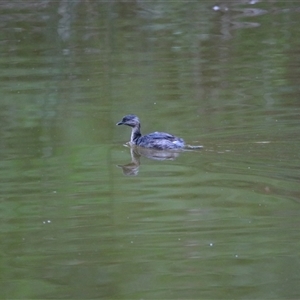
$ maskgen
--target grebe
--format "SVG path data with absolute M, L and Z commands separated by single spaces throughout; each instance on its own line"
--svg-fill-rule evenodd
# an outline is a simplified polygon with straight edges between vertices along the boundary
M 154 132 L 147 135 L 142 136 L 140 129 L 141 127 L 139 119 L 136 115 L 127 115 L 123 117 L 122 121 L 119 122 L 115 125 L 126 125 L 131 127 L 132 129 L 130 142 L 135 145 L 141 146 L 142 147 L 156 149 L 160 150 L 177 149 L 181 149 L 185 147 L 185 143 L 184 140 L 173 135 L 167 133 L 161 132 Z

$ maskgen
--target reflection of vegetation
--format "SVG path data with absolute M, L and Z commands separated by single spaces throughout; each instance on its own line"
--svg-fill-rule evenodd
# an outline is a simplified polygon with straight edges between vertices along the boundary
M 257 2 L 253 5 L 240 1 L 222 1 L 220 10 L 214 12 L 209 1 L 0 1 L 1 24 L 0 61 L 1 96 L 0 101 L 0 167 L 2 257 L 0 262 L 4 284 L 0 292 L 0 298 L 56 298 L 60 297 L 121 298 L 169 298 L 171 291 L 183 298 L 222 298 L 227 287 L 240 286 L 241 295 L 247 289 L 253 291 L 249 298 L 261 298 L 261 282 L 267 282 L 266 289 L 273 290 L 277 282 L 297 282 L 280 296 L 284 298 L 296 298 L 299 279 L 286 264 L 286 257 L 291 258 L 288 240 L 298 241 L 300 237 L 288 225 L 297 219 L 295 202 L 299 196 L 298 180 L 299 148 L 296 138 L 299 134 L 299 14 L 288 1 Z M 111 145 L 116 138 L 113 129 L 117 120 L 126 113 L 135 113 L 148 120 L 146 126 L 176 133 L 192 143 L 204 137 L 217 150 L 221 142 L 229 146 L 221 153 L 207 151 L 201 156 L 182 155 L 174 164 L 152 161 L 144 165 L 142 177 L 116 179 L 119 174 L 111 157 Z M 226 274 L 252 274 L 258 265 L 264 269 L 266 256 L 275 258 L 261 277 L 243 277 L 247 284 Z M 249 140 L 272 141 L 267 144 L 249 144 Z M 212 240 L 221 241 L 217 247 L 208 246 Z M 244 260 L 232 259 L 236 253 L 244 255 Z M 224 277 L 211 271 L 223 269 Z M 233 297 L 240 298 L 239 287 Z

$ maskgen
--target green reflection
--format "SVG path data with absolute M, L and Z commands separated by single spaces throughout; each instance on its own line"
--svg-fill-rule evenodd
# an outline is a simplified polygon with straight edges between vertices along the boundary
M 1 265 L 0 298 L 14 299 L 81 298 L 128 299 L 219 299 L 223 298 L 292 299 L 299 298 L 299 194 L 299 46 L 299 13 L 295 2 L 260 2 L 245 4 L 242 0 L 219 4 L 218 9 L 203 1 L 106 2 L 88 1 L 40 1 L 20 2 L 2 1 L 0 5 L 1 29 L 1 64 L 0 133 Z M 189 143 L 205 145 L 203 151 L 188 151 L 165 160 L 155 160 L 139 153 L 136 176 L 124 176 L 118 165 L 132 163 L 131 151 L 122 145 L 128 141 L 123 132 L 117 131 L 114 124 L 127 113 L 136 113 L 142 120 L 145 133 L 157 130 L 176 133 Z

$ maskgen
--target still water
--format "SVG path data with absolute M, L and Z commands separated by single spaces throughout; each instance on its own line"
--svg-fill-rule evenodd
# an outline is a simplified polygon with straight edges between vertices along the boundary
M 300 297 L 300 101 L 300 17 L 300 7 L 297 1 L 228 1 L 212 5 L 206 1 L 110 2 L 49 0 L 24 2 L 2 1 L 0 5 L 1 31 L 0 84 L 0 217 L 1 257 L 0 298 L 5 299 L 230 299 L 295 299 Z M 127 113 L 137 114 L 141 120 L 143 133 L 166 131 L 184 138 L 188 144 L 205 146 L 202 150 L 181 152 L 176 154 L 136 152 L 124 145 L 130 138 L 130 128 L 114 126 Z

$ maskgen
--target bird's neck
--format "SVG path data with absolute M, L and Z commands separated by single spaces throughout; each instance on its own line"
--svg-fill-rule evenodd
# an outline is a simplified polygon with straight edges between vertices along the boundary
M 131 143 L 132 143 L 136 144 L 137 140 L 141 137 L 140 126 L 141 125 L 136 125 L 138 126 L 132 127 L 131 138 Z

